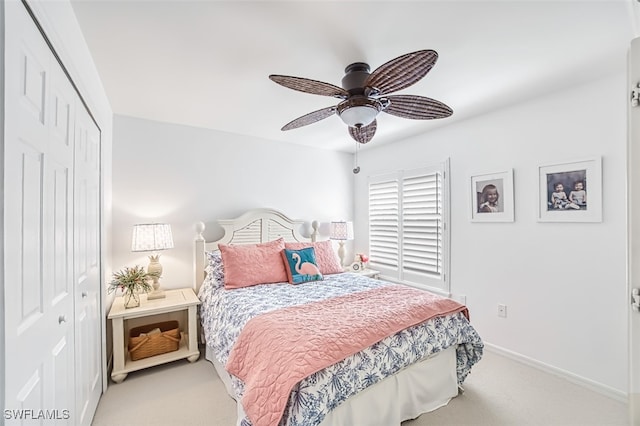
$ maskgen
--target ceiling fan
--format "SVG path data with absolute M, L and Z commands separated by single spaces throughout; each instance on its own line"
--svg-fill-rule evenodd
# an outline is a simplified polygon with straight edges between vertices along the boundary
M 449 117 L 453 112 L 451 108 L 443 103 L 430 98 L 414 95 L 388 95 L 414 84 L 425 76 L 435 64 L 439 55 L 434 50 L 421 50 L 400 56 L 387 62 L 371 72 L 368 63 L 358 62 L 348 65 L 339 87 L 332 84 L 305 78 L 281 75 L 269 75 L 271 80 L 287 88 L 311 94 L 336 97 L 343 100 L 337 105 L 328 107 L 304 115 L 283 126 L 281 130 L 285 131 L 311 124 L 336 114 L 349 126 L 349 133 L 353 139 L 362 144 L 369 142 L 373 137 L 377 128 L 376 116 L 381 112 L 405 118 L 426 120 Z

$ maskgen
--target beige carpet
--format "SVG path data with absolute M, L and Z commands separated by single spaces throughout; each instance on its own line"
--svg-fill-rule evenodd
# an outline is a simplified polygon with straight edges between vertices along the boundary
M 449 405 L 411 421 L 404 422 L 402 426 L 453 425 L 486 426 L 520 426 L 524 425 L 555 426 L 575 425 L 622 426 L 628 424 L 626 404 L 606 397 L 563 379 L 546 373 L 491 352 L 485 350 L 485 356 L 475 367 L 465 383 L 465 393 L 451 401 Z M 235 403 L 227 394 L 212 365 L 202 358 L 192 365 L 185 360 L 132 373 L 120 384 L 111 384 L 100 401 L 92 426 L 142 426 L 146 425 L 165 426 L 235 426 Z M 375 426 L 371 425 L 344 425 L 349 426 Z

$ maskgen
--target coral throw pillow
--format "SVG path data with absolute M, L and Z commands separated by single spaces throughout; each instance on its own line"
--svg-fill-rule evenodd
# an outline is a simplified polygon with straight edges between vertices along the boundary
M 267 243 L 234 245 L 228 245 L 220 244 L 219 247 L 224 268 L 224 288 L 231 289 L 245 287 L 260 284 L 270 283 L 287 282 L 288 279 L 281 253 L 284 248 L 284 239 L 282 238 Z
M 305 282 L 322 280 L 323 277 L 316 263 L 315 252 L 313 246 L 298 250 L 294 250 L 284 249 L 282 252 L 282 257 L 286 264 L 286 270 L 290 284 L 299 284 Z
M 309 247 L 313 247 L 315 251 L 316 261 L 322 275 L 326 275 L 345 272 L 343 268 L 340 264 L 340 261 L 335 250 L 334 249 L 331 240 L 324 240 L 326 241 L 312 242 L 285 243 L 285 249 L 297 250 Z

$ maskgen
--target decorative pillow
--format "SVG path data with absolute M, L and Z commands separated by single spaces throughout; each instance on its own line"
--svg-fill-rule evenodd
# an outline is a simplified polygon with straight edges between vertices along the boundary
M 285 243 L 285 249 L 298 250 L 303 248 L 312 247 L 315 249 L 316 261 L 322 275 L 326 275 L 344 272 L 344 268 L 340 265 L 340 261 L 335 250 L 334 249 L 331 240 L 324 240 L 326 241 L 312 242 L 308 242 Z
M 288 278 L 290 284 L 297 284 L 305 282 L 322 280 L 323 277 L 316 263 L 315 251 L 313 247 L 309 247 L 298 250 L 283 249 L 282 256 L 286 265 L 286 271 Z
M 284 249 L 284 239 L 280 238 L 271 242 L 255 244 L 231 245 L 218 244 L 220 251 L 224 268 L 224 286 L 228 289 L 246 287 L 259 284 L 285 282 L 289 281 L 280 252 Z
M 206 279 L 209 279 L 216 287 L 220 287 L 224 285 L 224 266 L 223 268 L 221 253 L 218 251 L 211 252 L 206 252 L 206 256 L 208 261 L 207 267 L 205 269 L 206 275 Z

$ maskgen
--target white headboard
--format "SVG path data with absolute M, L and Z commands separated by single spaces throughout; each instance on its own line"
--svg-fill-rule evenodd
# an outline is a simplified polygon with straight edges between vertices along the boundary
M 316 221 L 312 222 L 312 232 L 310 238 L 306 238 L 300 233 L 300 229 L 305 222 L 300 220 L 293 220 L 278 211 L 270 209 L 255 209 L 247 212 L 235 219 L 225 220 L 217 220 L 225 232 L 224 236 L 217 241 L 207 242 L 202 235 L 205 229 L 204 222 L 196 223 L 195 254 L 195 288 L 197 293 L 205 277 L 206 257 L 205 252 L 217 250 L 219 244 L 244 244 L 268 242 L 283 236 L 286 242 L 316 241 L 318 226 Z

